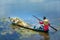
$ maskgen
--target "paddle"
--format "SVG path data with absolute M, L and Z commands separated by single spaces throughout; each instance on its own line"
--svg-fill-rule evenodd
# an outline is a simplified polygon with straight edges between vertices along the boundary
M 41 20 L 37 17 L 33 15 L 31 15 L 40 21 L 43 21 Z
M 41 20 L 37 17 L 33 15 L 33 17 L 34 17 L 40 21 L 43 21 Z M 50 27 L 56 31 L 58 30 L 50 25 Z
M 52 27 L 55 31 L 59 31 L 58 30 L 50 25 L 51 29 Z

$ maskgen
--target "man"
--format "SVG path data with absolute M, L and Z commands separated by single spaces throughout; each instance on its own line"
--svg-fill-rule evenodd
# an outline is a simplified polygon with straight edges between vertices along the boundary
M 49 21 L 50 20 L 46 19 L 46 17 L 43 17 L 43 21 L 38 22 L 41 24 L 43 24 L 43 30 L 47 32 L 48 32 L 50 24 L 49 25 Z

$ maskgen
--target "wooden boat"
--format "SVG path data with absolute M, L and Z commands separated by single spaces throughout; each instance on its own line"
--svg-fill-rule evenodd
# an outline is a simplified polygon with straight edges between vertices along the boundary
M 38 32 L 46 32 L 47 33 L 49 31 L 40 30 L 42 29 L 35 29 L 30 27 L 32 26 L 28 24 L 23 21 L 22 21 L 18 19 L 14 19 L 12 18 L 11 20 L 12 24 L 16 25 L 16 26 L 20 27 L 31 30 Z M 17 20 L 18 20 L 18 21 L 17 22 Z
M 23 26 L 13 23 L 12 22 L 13 25 L 18 27 L 19 28 L 23 28 L 31 30 L 38 32 L 41 32 L 48 33 L 48 31 L 46 31 L 39 29 L 35 28 L 37 29 L 31 27 L 27 27 Z
M 25 27 L 20 25 L 16 25 L 18 26 L 26 29 L 32 30 L 38 32 L 46 32 L 47 33 L 49 31 L 45 31 L 40 29 L 36 29 L 29 27 Z

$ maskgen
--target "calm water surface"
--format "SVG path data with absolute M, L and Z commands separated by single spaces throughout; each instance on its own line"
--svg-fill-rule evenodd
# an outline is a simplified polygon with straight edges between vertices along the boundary
M 50 31 L 49 34 L 41 32 L 37 32 L 27 29 L 21 28 L 17 28 L 13 29 L 12 27 L 18 27 L 10 24 L 12 23 L 7 22 L 3 23 L 5 22 L 0 22 L 0 40 L 60 40 L 59 36 L 60 38 L 60 31 L 54 32 Z

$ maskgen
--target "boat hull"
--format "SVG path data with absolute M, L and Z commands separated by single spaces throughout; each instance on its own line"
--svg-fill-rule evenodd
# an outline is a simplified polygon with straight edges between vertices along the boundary
M 46 31 L 39 29 L 35 29 L 30 27 L 26 27 L 19 25 L 12 23 L 15 25 L 19 27 L 20 27 L 31 30 L 38 32 L 43 32 L 48 33 L 48 31 Z

